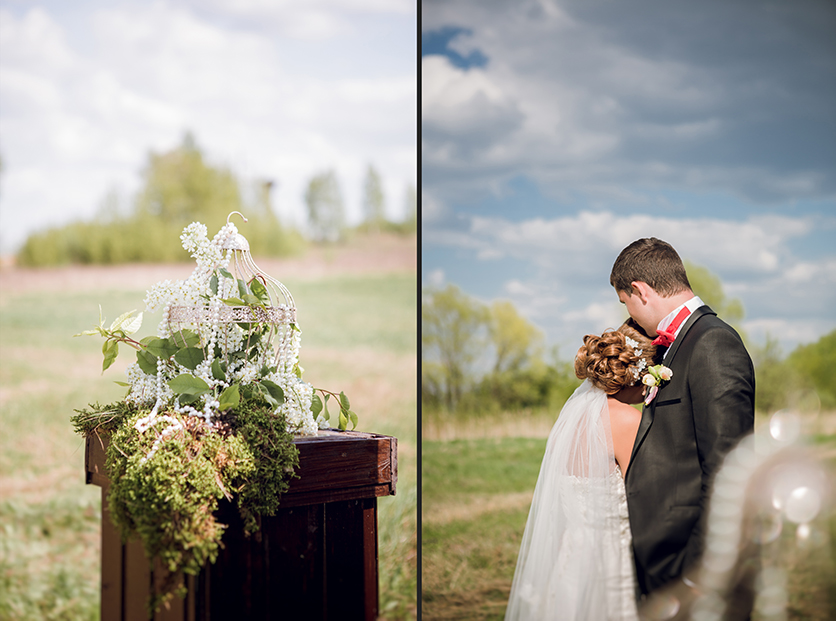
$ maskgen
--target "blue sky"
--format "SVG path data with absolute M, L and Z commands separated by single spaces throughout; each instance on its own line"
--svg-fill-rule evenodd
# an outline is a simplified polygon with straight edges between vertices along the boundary
M 461 1 L 455 3 L 425 0 L 422 4 L 422 272 L 423 285 L 455 284 L 482 301 L 508 298 L 569 357 L 583 335 L 616 326 L 625 315 L 607 281 L 612 263 L 621 249 L 638 237 L 655 236 L 671 242 L 683 257 L 718 274 L 728 296 L 739 298 L 745 306 L 744 328 L 752 344 L 763 344 L 768 333 L 779 340 L 785 353 L 836 328 L 836 40 L 836 4 L 807 0 L 792 3 L 740 0 L 687 3 L 679 2 Z
M 211 163 L 228 167 L 246 185 L 263 178 L 274 180 L 273 205 L 286 222 L 305 226 L 304 188 L 312 176 L 330 168 L 336 171 L 350 223 L 360 220 L 362 187 L 368 164 L 375 165 L 383 180 L 388 215 L 395 220 L 405 215 L 406 187 L 417 185 L 417 5 L 411 0 L 314 0 L 296 3 L 225 0 L 82 0 L 74 1 L 0 0 L 0 155 L 4 160 L 0 185 L 0 254 L 13 253 L 33 230 L 95 215 L 107 194 L 114 191 L 126 208 L 140 184 L 149 151 L 163 152 L 179 145 L 186 130 L 191 130 Z

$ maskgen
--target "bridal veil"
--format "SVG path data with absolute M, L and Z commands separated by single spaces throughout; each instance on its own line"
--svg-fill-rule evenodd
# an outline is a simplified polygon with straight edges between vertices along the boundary
M 629 526 L 626 522 L 626 499 L 622 477 L 614 458 L 607 395 L 586 379 L 566 403 L 549 436 L 522 541 L 506 615 L 506 621 L 526 621 L 552 619 L 603 620 L 635 619 L 634 578 Z

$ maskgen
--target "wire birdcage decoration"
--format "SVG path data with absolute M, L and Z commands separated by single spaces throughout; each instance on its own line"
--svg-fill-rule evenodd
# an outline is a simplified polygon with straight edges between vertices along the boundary
M 209 284 L 212 295 L 208 305 L 173 305 L 166 308 L 169 331 L 173 335 L 184 334 L 186 330 L 194 330 L 209 347 L 209 356 L 222 359 L 227 367 L 238 362 L 255 362 L 281 375 L 295 373 L 298 362 L 300 343 L 296 306 L 292 295 L 285 285 L 262 270 L 253 259 L 247 239 L 238 232 L 231 232 L 220 240 L 220 247 L 225 254 L 224 262 L 229 268 L 221 268 L 211 277 Z M 247 221 L 239 211 L 228 214 L 227 222 L 229 226 L 232 215 L 237 214 Z

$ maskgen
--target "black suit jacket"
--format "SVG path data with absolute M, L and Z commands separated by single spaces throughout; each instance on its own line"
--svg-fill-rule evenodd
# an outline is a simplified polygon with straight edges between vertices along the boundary
M 754 367 L 740 337 L 706 305 L 691 313 L 662 363 L 674 372 L 671 381 L 661 388 L 652 403 L 644 408 L 625 481 L 639 587 L 643 594 L 649 593 L 681 575 L 698 561 L 703 550 L 705 517 L 712 481 L 726 454 L 746 435 L 754 431 Z

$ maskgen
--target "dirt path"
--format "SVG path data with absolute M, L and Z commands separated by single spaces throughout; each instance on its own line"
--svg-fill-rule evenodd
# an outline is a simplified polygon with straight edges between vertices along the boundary
M 303 256 L 286 259 L 255 259 L 264 271 L 278 279 L 303 279 L 307 280 L 346 274 L 384 273 L 417 271 L 418 256 L 416 236 L 404 237 L 389 235 L 358 238 L 339 246 L 310 246 Z M 38 269 L 7 266 L 0 269 L 0 295 L 4 297 L 35 290 L 63 291 L 67 290 L 114 289 L 123 290 L 145 289 L 156 282 L 166 279 L 185 279 L 194 269 L 194 263 L 176 264 L 132 264 L 112 266 L 70 266 Z

